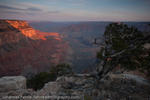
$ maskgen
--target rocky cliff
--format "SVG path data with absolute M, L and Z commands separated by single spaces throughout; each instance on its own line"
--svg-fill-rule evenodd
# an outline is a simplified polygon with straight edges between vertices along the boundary
M 67 57 L 63 55 L 66 55 L 68 46 L 67 43 L 62 40 L 59 33 L 51 33 L 41 32 L 30 27 L 26 21 L 14 20 L 0 20 L 0 73 L 1 71 L 0 76 L 7 75 L 21 75 L 19 74 L 26 75 L 33 74 L 42 71 L 48 70 L 51 68 L 49 67 L 65 61 L 65 57 Z

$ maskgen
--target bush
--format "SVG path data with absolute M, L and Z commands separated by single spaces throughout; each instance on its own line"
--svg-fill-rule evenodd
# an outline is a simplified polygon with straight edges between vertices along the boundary
M 68 74 L 72 74 L 73 72 L 72 73 L 72 68 L 67 64 L 60 64 L 56 66 L 51 68 L 50 72 L 42 72 L 27 80 L 27 87 L 29 88 L 33 88 L 35 90 L 41 89 L 44 85 L 46 83 L 47 83 L 51 81 L 55 81 L 58 76 L 67 75 Z
M 50 71 L 50 73 L 52 73 L 56 75 L 58 77 L 59 76 L 71 74 L 73 73 L 72 68 L 71 69 L 70 65 L 66 64 L 58 64 L 57 66 L 53 67 L 52 68 Z
M 46 83 L 50 81 L 52 81 L 56 80 L 56 75 L 51 73 L 46 72 L 42 72 L 36 75 L 30 79 L 27 80 L 27 87 L 29 88 L 33 88 L 34 90 L 41 89 L 44 85 Z

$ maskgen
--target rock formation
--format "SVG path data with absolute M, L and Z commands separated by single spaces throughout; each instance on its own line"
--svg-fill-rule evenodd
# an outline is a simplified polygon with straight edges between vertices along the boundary
M 16 81 L 10 80 L 13 78 L 9 77 L 4 77 L 8 80 L 4 82 L 4 78 L 1 79 L 0 80 L 3 80 L 3 83 L 8 83 L 5 85 L 3 84 L 4 89 L 2 90 L 6 90 L 0 93 L 0 99 L 3 100 L 8 100 L 8 98 L 12 98 L 17 97 L 17 99 L 20 99 L 25 98 L 22 100 L 56 100 L 54 99 L 61 100 L 108 100 L 126 100 L 130 99 L 135 100 L 148 100 L 150 91 L 150 86 L 149 82 L 145 79 L 139 76 L 130 74 L 112 74 L 114 73 L 110 74 L 102 80 L 97 80 L 96 78 L 89 74 L 77 74 L 70 76 L 64 76 L 58 77 L 56 81 L 46 83 L 44 87 L 40 90 L 36 91 L 34 91 L 31 89 L 27 89 L 21 88 L 23 85 L 24 87 L 24 82 L 22 81 L 19 83 Z M 12 85 L 11 81 L 15 83 L 13 84 L 21 87 L 13 89 L 9 88 L 10 90 L 5 91 L 7 90 L 6 86 L 12 86 Z M 16 77 L 13 77 L 14 80 L 18 80 L 20 76 Z M 61 98 L 67 98 L 65 99 L 59 99 Z
M 67 50 L 68 46 L 67 43 L 62 40 L 59 33 L 51 33 L 41 32 L 30 27 L 26 21 L 14 20 L 0 20 L 0 73 L 1 71 L 0 76 L 9 75 L 19 75 L 21 74 L 27 76 L 25 75 L 35 74 L 35 73 L 47 70 L 49 70 L 51 66 L 52 66 L 65 61 L 65 56 L 63 55 L 67 55 Z M 29 74 L 28 72 L 29 70 Z
M 0 92 L 4 92 L 13 91 L 20 89 L 25 89 L 26 87 L 26 78 L 22 76 L 12 76 L 10 77 L 4 77 L 0 78 Z

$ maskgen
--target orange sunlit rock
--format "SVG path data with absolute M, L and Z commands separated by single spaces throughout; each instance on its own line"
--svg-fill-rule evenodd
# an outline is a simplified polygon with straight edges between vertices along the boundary
M 53 33 L 43 32 L 33 29 L 35 28 L 30 27 L 26 21 L 10 20 L 0 20 L 0 76 L 7 75 L 19 75 L 23 73 L 25 73 L 29 71 L 34 73 L 43 71 L 51 69 L 50 68 L 50 67 L 58 64 L 64 62 L 67 57 L 66 55 L 67 51 L 66 48 L 68 48 L 68 44 L 66 42 L 62 41 L 60 41 L 61 39 L 59 33 Z
M 59 34 L 60 33 L 52 32 L 42 32 L 38 30 L 36 30 L 36 33 L 39 35 L 44 37 L 51 36 L 58 40 L 61 40 L 61 38 Z
M 56 38 L 57 40 L 61 40 L 60 37 L 59 33 L 56 33 L 52 32 L 54 33 L 43 32 L 36 30 L 29 26 L 27 22 L 23 21 L 10 20 L 6 20 L 6 22 L 13 26 L 14 28 L 18 29 L 21 33 L 27 37 L 31 38 L 31 39 L 35 40 L 39 39 L 46 40 L 46 36 L 52 36 Z
M 17 29 L 24 35 L 30 38 L 34 39 L 36 35 L 36 33 L 34 29 L 28 25 L 28 23 L 24 21 L 18 21 L 10 20 L 6 20 L 6 22 L 13 26 L 13 27 Z

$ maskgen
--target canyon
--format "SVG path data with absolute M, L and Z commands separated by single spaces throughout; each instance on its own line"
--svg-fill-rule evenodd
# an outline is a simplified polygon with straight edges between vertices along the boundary
M 96 57 L 96 55 L 100 48 L 100 45 L 95 45 L 94 43 L 94 39 L 98 37 L 98 41 L 101 45 L 103 42 L 103 38 L 102 38 L 104 34 L 106 26 L 113 22 L 94 21 L 90 21 L 68 22 L 62 22 L 44 21 L 29 21 L 29 25 L 30 25 L 36 29 L 41 31 L 48 32 L 58 32 L 64 40 L 68 42 L 68 44 L 71 49 L 72 50 L 69 50 L 71 54 L 69 62 L 72 67 L 73 67 L 74 71 L 78 73 L 91 72 L 91 70 L 94 70 L 96 65 L 99 61 Z M 149 25 L 148 27 L 149 22 L 122 22 L 130 26 L 133 26 L 137 28 L 146 34 L 150 31 Z
M 0 76 L 5 76 L 0 78 L 0 100 L 17 99 L 30 100 L 48 100 L 59 99 L 66 97 L 65 99 L 72 100 L 131 100 L 148 100 L 150 92 L 150 86 L 149 77 L 142 73 L 137 70 L 131 71 L 125 68 L 121 68 L 119 64 L 117 67 L 114 63 L 110 63 L 113 58 L 114 55 L 111 56 L 112 58 L 108 58 L 99 62 L 96 67 L 93 64 L 94 71 L 87 72 L 83 74 L 72 73 L 70 74 L 59 76 L 53 81 L 45 82 L 44 86 L 40 89 L 35 90 L 27 87 L 28 79 L 32 74 L 36 74 L 43 71 L 49 71 L 51 67 L 59 63 L 68 62 L 72 58 L 71 53 L 71 47 L 74 51 L 76 56 L 77 62 L 81 60 L 81 56 L 78 55 L 85 55 L 82 53 L 86 53 L 88 55 L 82 56 L 84 60 L 88 56 L 89 56 L 88 60 L 93 59 L 90 53 L 96 53 L 95 49 L 100 47 L 98 46 L 93 48 L 89 41 L 84 38 L 90 37 L 90 32 L 88 35 L 85 31 L 84 35 L 79 32 L 72 32 L 72 34 L 68 31 L 66 35 L 64 31 L 63 34 L 54 32 L 43 32 L 35 29 L 30 26 L 26 21 L 6 20 L 1 20 L 0 23 Z M 144 36 L 141 40 L 143 43 L 141 47 L 143 48 L 144 52 L 149 52 L 150 48 L 150 41 L 149 39 L 150 35 L 146 31 Z M 83 65 L 81 68 L 77 63 L 77 68 L 83 69 L 88 66 L 83 64 L 83 61 L 81 61 Z M 40 81 L 45 78 L 41 77 L 41 79 L 35 82 L 42 82 Z M 120 52 L 115 54 L 115 55 L 121 55 Z M 67 38 L 63 37 L 65 34 Z M 150 55 L 148 53 L 144 56 Z M 140 40 L 136 40 L 136 42 Z M 105 60 L 105 64 L 103 63 Z M 112 70 L 111 68 L 114 66 Z
M 105 27 L 111 22 L 39 22 L 26 21 L 16 20 L 0 20 L 0 72 L 1 70 L 0 76 L 9 75 L 21 75 L 19 74 L 26 76 L 26 75 L 35 74 L 39 72 L 45 71 L 49 71 L 51 67 L 56 65 L 60 63 L 66 63 L 71 65 L 74 71 L 78 73 L 87 72 L 95 69 L 95 67 L 99 60 L 96 57 L 96 53 L 100 50 L 100 46 L 92 44 L 94 43 L 94 38 L 99 38 L 104 35 L 105 29 Z M 136 22 L 125 22 L 127 25 L 137 27 L 139 30 L 144 31 L 149 31 L 150 28 L 148 28 L 148 23 Z M 103 42 L 102 39 L 98 42 Z
M 46 32 L 42 32 L 31 27 L 27 22 L 28 21 L 16 20 L 0 20 L 0 73 L 1 71 L 0 76 L 11 75 L 21 75 L 28 76 L 44 71 L 49 71 L 51 66 L 55 66 L 59 63 L 64 63 L 67 58 L 67 52 L 68 44 L 61 38 L 60 34 L 55 32 L 51 33 Z

